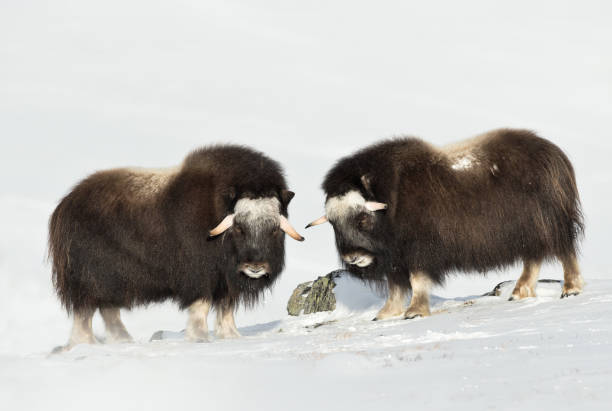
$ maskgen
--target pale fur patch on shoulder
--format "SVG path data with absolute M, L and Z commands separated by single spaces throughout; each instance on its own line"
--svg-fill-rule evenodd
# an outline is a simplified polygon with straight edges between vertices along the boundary
M 477 160 L 472 153 L 468 153 L 468 154 L 454 158 L 451 167 L 454 170 L 466 170 L 472 168 L 477 162 Z
M 238 200 L 234 209 L 234 213 L 238 215 L 244 215 L 249 219 L 274 218 L 278 217 L 280 213 L 280 203 L 278 199 L 274 197 L 269 197 L 267 198 L 249 199 L 245 198 Z
M 480 145 L 491 137 L 491 133 L 484 133 L 468 139 L 446 145 L 438 149 L 449 157 L 453 157 L 460 156 L 473 151 L 477 150 Z
M 352 190 L 340 196 L 335 196 L 328 199 L 325 206 L 326 216 L 331 220 L 336 220 L 342 218 L 355 209 L 362 208 L 365 210 L 365 204 L 366 202 L 363 196 L 356 190 Z
M 129 168 L 125 170 L 129 173 L 128 182 L 131 190 L 137 195 L 142 198 L 147 198 L 160 192 L 167 184 L 173 176 L 177 174 L 180 168 L 178 167 L 172 167 L 170 168 L 157 169 L 139 168 Z
M 465 171 L 473 168 L 481 164 L 482 153 L 480 149 L 480 145 L 491 137 L 491 133 L 485 133 L 475 137 L 462 141 L 441 147 L 439 150 L 445 157 L 449 159 L 452 169 L 458 171 Z

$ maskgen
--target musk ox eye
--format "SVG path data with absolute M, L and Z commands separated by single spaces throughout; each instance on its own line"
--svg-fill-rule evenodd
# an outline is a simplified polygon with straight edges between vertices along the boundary
M 371 217 L 364 213 L 358 217 L 358 222 L 357 224 L 359 229 L 364 230 L 369 229 L 371 226 Z

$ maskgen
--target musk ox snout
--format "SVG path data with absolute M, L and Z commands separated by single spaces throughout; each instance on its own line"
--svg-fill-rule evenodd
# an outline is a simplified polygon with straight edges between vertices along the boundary
M 270 264 L 266 262 L 246 262 L 248 263 L 243 263 L 239 265 L 239 271 L 244 274 L 251 278 L 259 278 L 269 273 L 271 269 Z
M 343 261 L 348 264 L 353 265 L 360 267 L 366 267 L 372 264 L 374 260 L 374 256 L 368 253 L 362 252 L 353 252 L 351 253 L 347 253 L 342 255 Z

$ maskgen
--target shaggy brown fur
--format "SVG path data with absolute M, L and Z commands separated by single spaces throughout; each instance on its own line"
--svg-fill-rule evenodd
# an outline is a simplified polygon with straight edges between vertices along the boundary
M 360 193 L 365 200 L 387 203 L 387 211 L 367 212 L 362 208 L 347 209 L 343 219 L 330 220 L 335 229 L 337 248 L 343 256 L 363 253 L 374 257 L 374 262 L 366 267 L 348 264 L 348 270 L 359 278 L 375 282 L 388 279 L 390 285 L 398 285 L 403 289 L 410 288 L 411 273 L 425 272 L 434 283 L 442 283 L 447 274 L 454 271 L 471 271 L 484 272 L 505 267 L 519 261 L 540 261 L 558 257 L 574 277 L 580 277 L 575 259 L 583 225 L 579 197 L 572 165 L 564 153 L 554 144 L 526 130 L 499 129 L 452 147 L 438 148 L 416 138 L 399 138 L 378 143 L 340 160 L 328 173 L 322 185 L 329 201 L 352 191 Z M 581 287 L 574 287 L 572 293 L 578 293 Z
M 233 228 L 218 237 L 209 238 L 209 231 L 231 212 L 239 199 L 276 198 L 280 203 L 280 214 L 287 216 L 287 207 L 293 195 L 287 189 L 280 165 L 259 152 L 241 146 L 215 146 L 198 150 L 190 154 L 179 168 L 163 171 L 132 169 L 118 169 L 98 172 L 79 183 L 59 204 L 51 217 L 49 227 L 49 252 L 53 268 L 53 282 L 61 302 L 69 312 L 90 313 L 98 309 L 114 309 L 172 299 L 183 309 L 198 301 L 208 301 L 214 306 L 233 307 L 238 303 L 253 304 L 276 280 L 284 266 L 284 233 L 279 230 L 277 221 L 262 221 L 258 232 L 236 232 Z M 268 274 L 253 280 L 241 273 L 239 267 L 246 262 L 265 262 Z

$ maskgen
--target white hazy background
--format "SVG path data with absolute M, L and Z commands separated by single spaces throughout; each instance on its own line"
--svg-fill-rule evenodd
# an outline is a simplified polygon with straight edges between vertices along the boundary
M 53 208 L 75 183 L 96 170 L 124 166 L 164 167 L 178 164 L 191 149 L 213 143 L 249 144 L 283 163 L 290 186 L 297 194 L 290 208 L 290 219 L 298 229 L 323 213 L 322 177 L 338 158 L 385 137 L 414 134 L 440 146 L 498 127 L 530 128 L 565 149 L 575 166 L 587 223 L 581 263 L 586 279 L 612 278 L 609 260 L 612 134 L 612 3 L 605 1 L 433 1 L 429 2 L 287 1 L 69 1 L 3 0 L 0 4 L 0 280 L 0 353 L 42 352 L 66 340 L 70 324 L 51 290 L 49 265 L 45 263 L 46 223 Z M 294 286 L 338 267 L 331 227 L 323 226 L 300 232 L 308 239 L 301 244 L 288 240 L 287 269 L 271 294 L 257 310 L 237 315 L 238 325 L 270 321 L 285 315 L 285 304 Z M 156 329 L 182 329 L 186 317 L 170 303 L 128 313 L 126 323 L 135 338 L 145 341 Z M 498 275 L 457 277 L 435 293 L 452 296 L 484 293 L 501 280 L 518 277 L 518 267 Z M 562 278 L 558 264 L 544 267 L 542 277 Z

